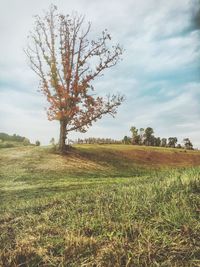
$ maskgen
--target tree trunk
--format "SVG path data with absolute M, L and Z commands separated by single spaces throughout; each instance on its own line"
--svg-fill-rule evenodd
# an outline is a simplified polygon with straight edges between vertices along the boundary
M 66 143 L 66 122 L 62 120 L 60 122 L 60 134 L 59 145 L 59 149 L 61 153 L 64 153 L 65 152 L 67 147 L 65 141 Z

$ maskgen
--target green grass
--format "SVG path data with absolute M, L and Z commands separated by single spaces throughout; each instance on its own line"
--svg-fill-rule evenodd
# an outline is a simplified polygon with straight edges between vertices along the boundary
M 186 152 L 173 150 L 114 145 L 84 145 L 76 147 L 73 153 L 64 157 L 53 153 L 50 148 L 26 147 L 1 149 L 0 154 L 0 266 L 65 266 L 69 267 L 90 266 L 115 267 L 132 266 L 200 266 L 200 175 L 199 152 Z M 163 165 L 156 159 L 158 150 L 169 162 L 168 166 L 165 160 Z M 144 160 L 139 153 L 150 153 Z M 177 159 L 177 168 L 170 166 Z M 187 158 L 190 166 L 182 167 L 186 162 Z M 176 158 L 178 153 L 179 159 L 183 153 L 182 162 Z
M 0 138 L 0 149 L 6 148 L 10 148 L 17 147 L 26 146 L 27 144 L 22 143 L 24 142 L 14 141 L 2 141 Z

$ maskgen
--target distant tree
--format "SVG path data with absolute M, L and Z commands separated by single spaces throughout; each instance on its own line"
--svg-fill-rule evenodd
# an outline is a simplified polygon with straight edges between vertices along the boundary
M 162 147 L 166 147 L 167 145 L 167 138 L 162 138 L 161 141 L 161 145 Z
M 77 144 L 83 144 L 83 140 L 79 138 L 78 138 L 77 142 L 79 143 Z
M 140 139 L 140 135 L 136 135 L 138 136 L 135 136 L 134 140 L 134 144 L 139 145 L 141 143 Z
M 135 144 L 135 139 L 138 133 L 138 130 L 135 126 L 131 126 L 130 131 L 131 132 L 132 144 Z
M 168 140 L 168 147 L 176 148 L 175 147 L 178 140 L 177 137 L 169 137 Z
M 25 138 L 25 137 L 19 135 L 13 134 L 14 135 L 9 135 L 5 133 L 0 133 L 0 139 L 3 141 L 10 141 L 23 142 Z
M 68 149 L 66 142 L 68 133 L 72 131 L 86 132 L 91 125 L 105 114 L 109 114 L 114 117 L 118 107 L 125 98 L 118 94 L 104 98 L 97 95 L 94 91 L 93 81 L 102 74 L 105 70 L 114 66 L 118 63 L 124 50 L 118 45 L 110 45 L 111 36 L 105 29 L 101 36 L 95 40 L 89 40 L 88 35 L 90 31 L 91 24 L 84 25 L 84 17 L 76 15 L 70 16 L 61 14 L 57 12 L 57 7 L 52 5 L 48 13 L 43 17 L 36 16 L 34 32 L 29 35 L 30 44 L 25 52 L 30 62 L 32 70 L 39 76 L 41 92 L 46 96 L 49 105 L 47 114 L 49 120 L 58 120 L 60 123 L 60 130 L 59 149 L 62 154 Z
M 193 150 L 191 149 L 193 149 L 193 145 L 189 138 L 184 138 L 183 141 L 185 149 Z
M 179 144 L 177 145 L 178 140 L 177 137 L 169 137 L 167 143 L 167 138 L 162 138 L 154 136 L 154 132 L 153 128 L 149 127 L 145 128 L 147 129 L 141 128 L 140 129 L 138 134 L 138 129 L 134 126 L 133 125 L 130 129 L 131 133 L 132 133 L 132 137 L 124 136 L 124 137 L 122 141 L 125 144 L 130 144 L 128 143 L 143 145 L 150 146 L 165 147 L 169 147 L 173 148 L 178 147 L 176 148 L 181 148 L 183 147 Z M 193 145 L 189 138 L 185 138 L 183 141 L 185 149 L 193 149 Z
M 140 139 L 139 143 L 140 145 L 144 144 L 145 136 L 145 129 L 144 128 L 140 128 L 139 133 Z
M 154 131 L 153 128 L 149 127 L 148 126 L 145 130 L 144 137 L 145 137 L 144 141 L 145 145 L 150 146 L 148 145 L 152 145 L 153 139 L 153 135 Z
M 35 143 L 36 146 L 40 146 L 40 141 L 38 139 Z
M 133 145 L 139 145 L 140 143 L 140 134 L 138 134 L 138 129 L 134 126 L 133 125 L 130 129 L 131 133 L 132 133 L 132 137 L 131 140 Z
M 130 144 L 131 142 L 131 138 L 127 136 L 124 136 L 123 140 L 121 141 L 125 144 Z
M 161 138 L 159 137 L 155 137 L 155 146 L 160 147 L 161 143 Z
M 149 137 L 149 140 L 147 144 L 145 145 L 151 146 L 155 146 L 155 144 L 156 140 L 155 142 L 156 137 L 153 135 Z
M 77 141 L 73 142 L 74 143 L 78 143 L 93 144 L 119 144 L 124 143 L 122 139 L 122 141 L 116 140 L 109 138 L 104 138 L 88 137 L 90 138 L 86 138 L 83 140 L 78 139 Z M 127 137 L 129 141 L 130 144 L 130 137 Z M 125 141 L 126 143 L 126 139 L 125 137 Z

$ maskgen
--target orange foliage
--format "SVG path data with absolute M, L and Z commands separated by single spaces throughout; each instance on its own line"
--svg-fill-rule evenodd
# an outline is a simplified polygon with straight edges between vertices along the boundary
M 91 27 L 90 23 L 84 25 L 84 17 L 76 15 L 71 17 L 57 13 L 57 8 L 53 5 L 48 13 L 42 18 L 37 15 L 35 23 L 35 32 L 31 34 L 32 45 L 27 48 L 26 53 L 30 61 L 32 68 L 40 78 L 40 86 L 42 93 L 46 96 L 49 105 L 47 113 L 49 120 L 58 120 L 63 121 L 67 132 L 75 130 L 84 132 L 93 122 L 100 118 L 105 114 L 115 115 L 117 108 L 123 101 L 123 96 L 117 95 L 109 96 L 106 98 L 96 97 L 93 92 L 94 88 L 92 84 L 95 78 L 100 75 L 106 69 L 116 65 L 122 54 L 122 49 L 118 44 L 114 46 L 109 46 L 111 39 L 110 35 L 107 30 L 103 31 L 101 36 L 95 40 L 89 41 L 88 36 Z M 96 63 L 94 65 L 93 57 Z

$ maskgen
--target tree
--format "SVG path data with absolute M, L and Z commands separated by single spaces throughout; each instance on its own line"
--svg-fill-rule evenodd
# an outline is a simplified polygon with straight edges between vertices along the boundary
M 168 146 L 174 148 L 175 148 L 176 144 L 178 140 L 177 137 L 169 137 L 168 140 Z
M 139 142 L 140 145 L 144 144 L 144 140 L 145 138 L 144 133 L 145 135 L 145 129 L 144 128 L 140 128 L 139 134 L 140 138 L 140 144 Z
M 68 133 L 72 131 L 86 132 L 93 122 L 102 118 L 103 115 L 108 114 L 114 117 L 118 107 L 125 98 L 119 94 L 110 96 L 104 98 L 95 94 L 93 83 L 98 76 L 102 75 L 103 71 L 116 65 L 120 59 L 123 51 L 119 44 L 110 46 L 111 35 L 105 29 L 101 36 L 95 40 L 89 40 L 88 36 L 91 26 L 89 22 L 86 27 L 84 21 L 84 17 L 76 14 L 71 16 L 67 15 L 59 14 L 56 6 L 51 6 L 49 10 L 44 17 L 36 16 L 34 31 L 29 36 L 31 42 L 28 46 L 25 52 L 28 57 L 32 70 L 39 76 L 41 92 L 45 95 L 49 105 L 47 110 L 48 120 L 58 120 L 60 123 L 60 131 L 59 148 L 62 153 L 68 148 L 65 143 Z
M 139 144 L 140 138 L 140 136 L 138 134 L 138 129 L 134 126 L 133 125 L 130 129 L 130 130 L 132 134 L 132 144 Z
M 185 149 L 193 150 L 191 149 L 193 149 L 193 145 L 189 138 L 184 138 L 183 141 Z
M 150 145 L 154 145 L 152 143 L 154 139 L 153 134 L 154 133 L 153 128 L 149 127 L 148 126 L 145 130 L 144 137 L 145 135 L 145 141 L 144 139 L 145 145 L 149 146 Z
M 181 149 L 182 148 L 181 144 L 177 144 L 176 148 Z
M 130 144 L 131 142 L 131 138 L 127 136 L 124 136 L 123 140 L 121 141 L 125 144 Z
M 36 146 L 40 146 L 40 141 L 38 139 L 35 143 Z
M 0 133 L 0 139 L 3 141 L 10 141 L 23 142 L 25 138 L 25 137 L 19 135 L 13 134 L 14 135 L 9 135 L 5 133 Z
M 155 137 L 155 146 L 160 147 L 161 143 L 161 138 L 159 137 Z
M 162 138 L 161 141 L 161 145 L 162 147 L 166 147 L 167 145 L 167 138 Z

